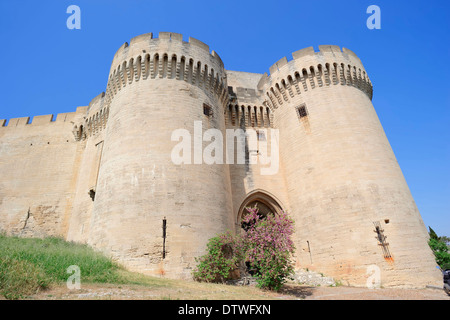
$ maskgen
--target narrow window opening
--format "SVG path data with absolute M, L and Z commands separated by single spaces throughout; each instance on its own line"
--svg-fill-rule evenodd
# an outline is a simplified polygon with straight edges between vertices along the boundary
M 83 125 L 80 125 L 79 132 L 78 130 L 77 136 L 77 140 L 81 140 L 83 137 L 83 133 L 84 133 L 83 129 Z
M 165 246 L 166 238 L 166 232 L 167 224 L 166 217 L 164 217 L 163 222 L 162 228 L 163 230 L 163 246 L 162 259 L 165 259 L 166 255 L 166 250 Z
M 208 105 L 204 103 L 203 106 L 203 114 L 209 117 L 212 116 L 212 108 Z

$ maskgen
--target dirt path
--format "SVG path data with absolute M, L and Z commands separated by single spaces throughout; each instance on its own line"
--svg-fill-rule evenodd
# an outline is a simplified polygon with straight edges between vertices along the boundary
M 450 297 L 442 290 L 426 288 L 427 289 L 392 289 L 390 288 L 374 289 L 351 287 L 339 286 L 341 287 L 317 287 L 306 290 L 305 300 L 450 300 Z
M 29 299 L 44 300 L 178 300 L 207 300 L 249 300 L 269 300 L 273 299 L 290 300 L 450 300 L 449 296 L 442 290 L 429 288 L 423 289 L 392 289 L 388 288 L 374 289 L 341 286 L 337 287 L 311 287 L 295 285 L 286 285 L 281 292 L 269 292 L 255 288 L 205 284 L 199 287 L 197 283 L 191 283 L 187 282 L 185 286 L 175 287 L 151 287 L 136 285 L 85 284 L 80 290 L 70 290 L 65 286 L 58 286 L 29 297 Z

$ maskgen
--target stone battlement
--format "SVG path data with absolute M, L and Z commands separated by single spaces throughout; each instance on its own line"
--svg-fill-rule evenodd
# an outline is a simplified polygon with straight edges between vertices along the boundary
M 182 80 L 202 88 L 216 95 L 221 102 L 225 103 L 227 83 L 223 62 L 215 51 L 210 52 L 209 46 L 198 40 L 190 37 L 188 42 L 183 41 L 182 35 L 177 33 L 159 32 L 159 38 L 153 38 L 152 32 L 132 38 L 129 45 L 125 42 L 115 54 L 111 67 L 106 93 L 106 103 L 109 104 L 117 92 L 124 87 L 140 80 L 155 79 L 171 79 Z
M 289 98 L 315 88 L 340 84 L 356 87 L 362 91 L 372 100 L 373 88 L 370 80 L 360 60 L 355 53 L 348 49 L 344 48 L 341 50 L 339 46 L 329 45 L 321 45 L 318 52 L 315 52 L 313 47 L 305 48 L 292 53 L 293 60 L 288 61 L 285 56 L 279 60 L 269 68 L 270 75 L 264 74 L 257 86 L 259 90 L 265 91 L 268 105 L 273 109 L 277 108 L 289 99 Z
M 64 122 L 74 121 L 76 114 L 85 113 L 86 107 L 78 107 L 76 112 L 62 113 L 58 113 L 56 116 L 52 114 L 44 115 L 40 115 L 32 117 L 26 117 L 12 118 L 8 120 L 6 119 L 0 119 L 0 130 L 13 129 L 15 128 L 28 126 L 32 127 L 36 126 L 55 125 Z
M 188 42 L 183 40 L 183 35 L 178 33 L 164 32 L 159 32 L 158 37 L 153 37 L 153 33 L 142 34 L 131 39 L 129 45 L 127 41 L 118 49 L 114 56 L 110 71 L 114 70 L 125 60 L 129 60 L 130 57 L 136 56 L 146 52 L 169 51 L 174 54 L 188 56 L 192 57 L 201 55 L 205 63 L 209 62 L 211 67 L 212 68 L 216 67 L 216 71 L 221 70 L 223 71 L 224 65 L 216 51 L 210 51 L 209 46 L 201 41 L 191 37 L 188 38 Z

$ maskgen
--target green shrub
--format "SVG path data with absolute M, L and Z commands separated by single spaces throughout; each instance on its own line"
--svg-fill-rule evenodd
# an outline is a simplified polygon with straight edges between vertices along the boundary
M 292 276 L 294 272 L 293 264 L 290 259 L 295 249 L 291 237 L 293 230 L 293 221 L 285 213 L 281 212 L 275 215 L 271 214 L 266 217 L 259 216 L 257 208 L 246 208 L 248 213 L 242 221 L 244 228 L 241 236 L 234 236 L 229 233 L 222 234 L 209 240 L 207 254 L 195 260 L 199 263 L 193 273 L 194 279 L 199 281 L 216 282 L 223 282 L 231 278 L 233 271 L 237 269 L 240 264 L 248 265 L 250 272 L 254 273 L 259 288 L 278 291 L 288 278 Z
M 232 274 L 237 268 L 238 260 L 236 252 L 234 252 L 235 248 L 235 238 L 229 233 L 225 233 L 209 239 L 207 246 L 207 253 L 201 257 L 195 259 L 198 264 L 192 273 L 195 280 L 203 282 L 215 282 L 213 283 L 224 282 L 232 278 Z

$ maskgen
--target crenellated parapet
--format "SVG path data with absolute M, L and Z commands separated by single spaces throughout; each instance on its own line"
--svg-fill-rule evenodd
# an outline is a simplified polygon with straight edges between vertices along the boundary
M 109 116 L 109 105 L 106 105 L 105 100 L 105 94 L 106 93 L 102 92 L 90 102 L 85 114 L 83 118 L 74 125 L 73 131 L 75 140 L 79 141 L 84 140 L 90 137 L 99 133 L 106 128 L 107 121 Z
M 286 57 L 282 58 L 270 67 L 270 75 L 264 74 L 258 84 L 258 89 L 263 91 L 266 97 L 266 104 L 273 110 L 286 103 L 295 96 L 317 88 L 333 86 L 337 85 L 350 86 L 357 88 L 366 94 L 372 100 L 373 88 L 370 80 L 359 58 L 351 50 L 344 48 L 341 50 L 339 46 L 329 45 L 321 45 L 316 53 L 312 46 L 292 53 L 293 60 L 288 61 Z
M 245 127 L 266 128 L 273 127 L 273 114 L 269 107 L 262 106 L 238 104 L 234 103 L 230 103 L 225 110 L 225 125 L 228 127 Z
M 268 128 L 273 126 L 273 113 L 268 106 L 264 106 L 264 96 L 262 91 L 256 90 L 256 86 L 260 79 L 262 74 L 253 73 L 238 71 L 227 70 L 228 93 L 229 99 L 227 107 L 225 109 L 225 123 L 227 127 L 254 128 Z
M 210 54 L 209 46 L 198 40 L 190 37 L 188 42 L 183 41 L 183 35 L 176 33 L 160 32 L 158 38 L 154 38 L 152 33 L 144 34 L 131 39 L 130 44 L 124 43 L 115 54 L 112 64 L 105 94 L 106 104 L 110 103 L 118 91 L 139 81 L 162 79 L 170 79 L 184 81 L 199 87 L 208 92 L 216 95 L 219 101 L 223 104 L 227 101 L 227 87 L 226 74 L 222 60 L 214 50 Z
M 23 127 L 27 126 L 28 127 L 33 127 L 47 125 L 56 125 L 65 122 L 71 121 L 75 116 L 75 111 L 70 113 L 59 113 L 56 117 L 52 114 L 46 115 L 42 115 L 31 117 L 11 118 L 8 122 L 5 118 L 0 120 L 0 129 L 11 129 Z
M 76 112 L 62 113 L 58 113 L 56 116 L 52 114 L 44 115 L 40 115 L 32 117 L 26 117 L 12 118 L 8 120 L 4 119 L 0 119 L 0 130 L 17 130 L 23 128 L 37 128 L 45 126 L 55 126 L 62 125 L 66 123 L 74 123 L 85 111 L 87 107 L 78 107 Z

